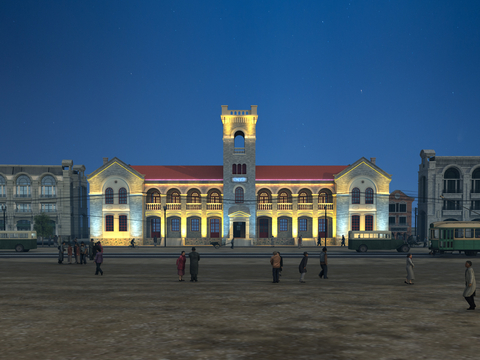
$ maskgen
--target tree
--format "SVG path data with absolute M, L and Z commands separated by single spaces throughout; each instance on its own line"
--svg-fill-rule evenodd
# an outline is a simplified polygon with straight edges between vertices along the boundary
M 48 237 L 53 235 L 53 225 L 52 225 L 50 217 L 46 214 L 45 213 L 41 213 L 41 214 L 35 216 L 34 219 L 34 229 L 37 233 L 37 236 L 41 236 L 42 238 L 42 246 L 43 244 L 43 239 L 44 237 Z

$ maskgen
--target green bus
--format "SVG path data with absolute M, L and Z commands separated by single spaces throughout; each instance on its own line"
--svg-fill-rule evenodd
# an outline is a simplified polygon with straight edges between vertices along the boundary
M 463 251 L 468 256 L 476 256 L 478 251 L 480 251 L 480 221 L 443 221 L 441 222 L 435 222 L 430 225 L 430 230 L 429 234 L 430 246 L 429 248 L 433 254 L 457 251 L 461 252 Z
M 37 249 L 37 235 L 36 231 L 0 231 L 0 250 L 9 249 L 14 249 L 18 252 L 26 252 L 32 249 Z
M 348 249 L 355 250 L 358 252 L 365 252 L 368 250 L 391 250 L 395 249 L 399 252 L 408 252 L 411 248 L 403 240 L 395 239 L 390 231 L 349 231 L 348 238 Z

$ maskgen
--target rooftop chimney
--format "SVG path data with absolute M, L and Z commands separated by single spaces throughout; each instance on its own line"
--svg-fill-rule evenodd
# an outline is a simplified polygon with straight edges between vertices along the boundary
M 103 157 L 103 164 L 109 163 L 108 162 L 108 157 Z
M 373 158 L 370 158 L 371 164 L 372 162 L 375 166 L 376 164 L 376 157 L 371 157 Z

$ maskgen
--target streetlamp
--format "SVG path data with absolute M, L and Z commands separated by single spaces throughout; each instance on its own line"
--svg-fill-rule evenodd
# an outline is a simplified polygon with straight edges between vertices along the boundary
M 3 223 L 3 231 L 6 231 L 6 209 L 7 209 L 6 205 L 2 205 L 3 217 L 4 218 Z
M 327 245 L 327 233 L 328 229 L 327 216 L 327 207 L 325 204 L 324 208 L 325 212 L 325 248 Z
M 164 247 L 166 247 L 167 235 L 167 218 L 166 214 L 167 206 L 165 206 L 163 207 L 164 211 L 164 232 L 165 230 L 164 239 Z

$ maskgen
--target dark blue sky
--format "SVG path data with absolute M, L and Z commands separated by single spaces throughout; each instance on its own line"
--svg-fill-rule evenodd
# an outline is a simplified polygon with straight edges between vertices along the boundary
M 72 159 L 75 164 L 84 164 L 89 174 L 102 165 L 102 157 L 118 157 L 127 163 L 139 165 L 222 165 L 222 143 L 221 104 L 236 109 L 248 109 L 253 104 L 258 105 L 257 142 L 257 165 L 347 165 L 362 157 L 377 157 L 377 165 L 394 176 L 390 190 L 400 189 L 411 195 L 417 194 L 417 174 L 421 148 L 435 149 L 438 155 L 479 155 L 480 104 L 480 3 L 476 1 L 237 1 L 4 1 L 0 2 L 0 112 L 2 151 L 1 164 L 60 164 L 62 159 Z

